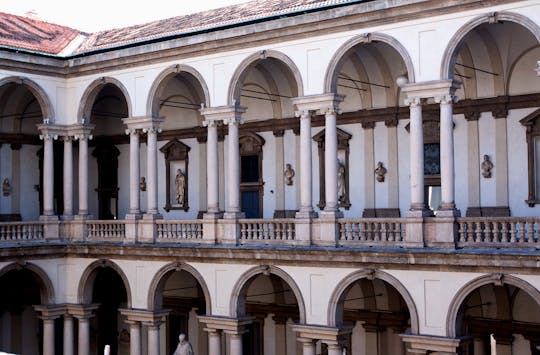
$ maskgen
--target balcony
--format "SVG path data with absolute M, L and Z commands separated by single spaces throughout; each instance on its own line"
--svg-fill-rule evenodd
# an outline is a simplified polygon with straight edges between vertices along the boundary
M 174 245 L 195 244 L 237 246 L 306 246 L 337 248 L 424 248 L 469 249 L 540 249 L 540 218 L 508 217 L 472 217 L 449 219 L 432 217 L 423 219 L 403 218 L 341 218 L 329 221 L 322 219 L 242 219 L 230 220 L 224 219 L 172 220 L 90 220 L 58 221 L 0 222 L 0 245 L 7 246 L 52 242 L 102 244 L 112 243 L 129 245 L 134 244 Z

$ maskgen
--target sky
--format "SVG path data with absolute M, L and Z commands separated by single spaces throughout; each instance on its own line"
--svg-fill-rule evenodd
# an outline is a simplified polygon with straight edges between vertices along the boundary
M 93 32 L 132 25 L 201 11 L 239 3 L 247 2 L 249 0 L 154 0 L 148 1 L 126 0 L 85 0 L 81 1 L 73 0 L 0 0 L 0 11 L 20 15 L 24 15 L 31 11 L 36 13 L 39 19 L 50 22 L 63 25 L 87 32 Z

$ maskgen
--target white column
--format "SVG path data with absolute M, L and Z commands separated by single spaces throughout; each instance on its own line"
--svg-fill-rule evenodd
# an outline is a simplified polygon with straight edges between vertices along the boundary
M 54 324 L 54 319 L 50 318 L 43 318 L 43 355 L 55 355 L 55 345 Z
M 421 211 L 425 209 L 424 196 L 424 153 L 423 136 L 422 113 L 422 99 L 418 98 L 412 98 L 405 101 L 410 105 L 410 166 L 411 210 Z
M 64 146 L 64 150 L 63 173 L 63 183 L 64 205 L 63 218 L 67 220 L 73 218 L 73 163 L 72 136 L 63 136 Z
M 147 134 L 147 214 L 152 215 L 157 215 L 158 213 L 157 200 L 158 202 L 157 177 L 157 134 L 160 129 L 156 127 L 152 127 L 144 130 Z
M 211 355 L 221 355 L 221 336 L 220 332 L 214 329 L 205 329 L 208 333 L 208 344 L 209 350 L 208 354 Z
M 77 136 L 79 143 L 79 164 L 78 168 L 79 172 L 79 209 L 78 213 L 79 217 L 83 217 L 88 215 L 88 143 L 89 135 L 85 134 L 81 134 Z
M 141 338 L 141 323 L 137 321 L 129 322 L 130 326 L 130 355 L 142 355 Z
M 53 141 L 56 137 L 50 133 L 46 133 L 42 135 L 44 142 L 43 167 L 43 216 L 54 216 L 54 204 L 53 200 L 54 188 L 54 162 Z
M 243 353 L 242 340 L 242 334 L 240 333 L 229 333 L 230 339 L 230 350 L 229 355 L 242 355 Z
M 139 135 L 140 131 L 136 129 L 129 129 L 125 131 L 130 137 L 130 211 L 129 213 L 133 215 L 140 215 L 140 194 L 139 190 L 140 176 L 140 158 Z
M 296 114 L 300 116 L 300 179 L 301 183 L 300 192 L 300 198 L 301 202 L 300 209 L 301 214 L 309 214 L 313 213 L 312 200 L 312 158 L 311 135 L 311 111 L 306 110 Z
M 228 194 L 228 200 L 227 213 L 233 214 L 237 214 L 241 212 L 240 205 L 240 162 L 239 139 L 239 125 L 240 121 L 237 117 L 233 117 L 224 121 L 228 126 Z
M 160 343 L 159 328 L 160 324 L 152 324 L 148 325 L 148 354 L 159 355 L 160 353 Z
M 312 339 L 298 338 L 298 342 L 299 340 L 302 344 L 303 351 L 302 355 L 315 355 L 315 344 Z
M 74 336 L 73 331 L 74 333 L 73 324 L 73 318 L 70 314 L 65 314 L 64 317 L 64 328 L 63 341 L 64 355 L 73 355 L 74 353 Z
M 442 210 L 455 210 L 455 190 L 454 167 L 454 160 L 453 113 L 453 103 L 454 97 L 451 95 L 446 95 L 444 96 L 435 98 L 436 102 L 440 102 L 440 146 L 441 178 L 441 192 L 442 196 L 441 207 Z
M 219 159 L 218 146 L 217 121 L 208 121 L 203 122 L 207 127 L 207 203 L 207 212 L 211 214 L 219 213 Z
M 340 345 L 336 343 L 332 344 L 331 343 L 327 343 L 328 347 L 328 355 L 342 355 L 342 350 Z M 398 355 L 400 354 L 395 354 Z
M 338 158 L 337 160 L 338 145 L 336 121 L 336 114 L 335 110 L 331 109 L 325 113 L 325 150 L 324 154 L 325 164 L 325 205 L 324 212 L 334 212 L 338 211 Z
M 90 355 L 90 327 L 89 318 L 85 317 L 78 318 L 79 322 L 78 335 L 78 355 Z

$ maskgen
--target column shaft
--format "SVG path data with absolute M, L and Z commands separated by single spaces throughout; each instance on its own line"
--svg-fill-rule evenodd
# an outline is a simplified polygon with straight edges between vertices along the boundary
M 55 355 L 55 344 L 54 323 L 54 319 L 43 319 L 43 355 Z
M 441 209 L 451 210 L 455 209 L 455 193 L 454 170 L 454 148 L 453 125 L 453 109 L 452 96 L 449 96 L 442 98 L 440 104 L 440 144 L 441 178 L 441 192 L 442 194 Z
M 157 183 L 157 128 L 151 128 L 147 130 L 147 206 L 147 214 L 158 214 L 157 203 L 158 198 Z
M 240 160 L 238 127 L 239 123 L 237 119 L 233 117 L 233 119 L 228 120 L 228 168 L 228 202 L 227 213 L 237 213 L 241 212 L 240 205 Z
M 242 334 L 230 334 L 230 355 L 241 355 L 243 354 L 242 341 Z
M 132 322 L 130 325 L 130 355 L 142 355 L 141 338 L 141 323 L 139 322 Z
M 73 331 L 74 333 L 73 324 L 73 318 L 71 315 L 67 314 L 65 315 L 64 316 L 64 332 L 63 341 L 64 355 L 73 355 L 74 353 L 74 336 Z
M 135 129 L 129 130 L 130 138 L 130 213 L 135 215 L 140 214 L 140 194 L 139 190 L 140 174 L 140 158 L 139 135 L 139 131 Z
M 209 331 L 208 333 L 208 337 L 209 355 L 221 355 L 221 335 L 219 332 L 215 331 Z
M 79 318 L 78 349 L 78 355 L 90 355 L 90 326 L 88 318 Z
M 160 353 L 160 342 L 159 329 L 159 325 L 149 325 L 148 328 L 148 354 L 159 355 Z
M 311 340 L 307 341 L 302 342 L 303 348 L 303 355 L 314 355 L 316 354 L 315 351 L 316 350 L 315 343 Z
M 219 160 L 218 145 L 217 122 L 213 121 L 208 123 L 207 130 L 208 130 L 207 135 L 207 213 L 219 213 Z
M 79 216 L 84 216 L 88 215 L 88 137 L 85 135 L 81 135 L 79 138 L 79 203 Z
M 325 153 L 324 151 L 325 165 L 325 211 L 334 212 L 338 210 L 338 160 L 337 156 L 338 150 L 338 145 L 336 121 L 336 114 L 334 111 L 330 111 L 325 114 Z
M 410 105 L 410 172 L 411 194 L 411 210 L 421 210 L 425 209 L 424 196 L 424 155 L 423 136 L 422 113 L 421 99 L 412 99 Z
M 43 215 L 48 216 L 54 216 L 54 205 L 53 201 L 54 187 L 54 163 L 53 140 L 53 136 L 49 134 L 44 134 L 44 144 L 43 167 Z
M 72 137 L 68 136 L 64 136 L 64 151 L 63 174 L 63 182 L 64 204 L 64 209 L 63 214 L 66 219 L 72 218 L 73 212 L 73 150 Z
M 312 161 L 311 138 L 311 113 L 308 111 L 302 111 L 300 118 L 300 181 L 301 179 L 300 196 L 301 203 L 300 212 L 307 213 L 313 212 L 312 201 Z

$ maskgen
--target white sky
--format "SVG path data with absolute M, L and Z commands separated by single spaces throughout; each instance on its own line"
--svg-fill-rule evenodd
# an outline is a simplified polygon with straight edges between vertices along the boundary
M 249 1 L 249 0 L 140 0 L 29 0 L 0 0 L 0 11 L 19 15 L 23 15 L 32 10 L 36 12 L 38 17 L 42 20 L 63 25 L 87 32 L 95 32 L 101 30 L 116 28 L 177 16 Z

